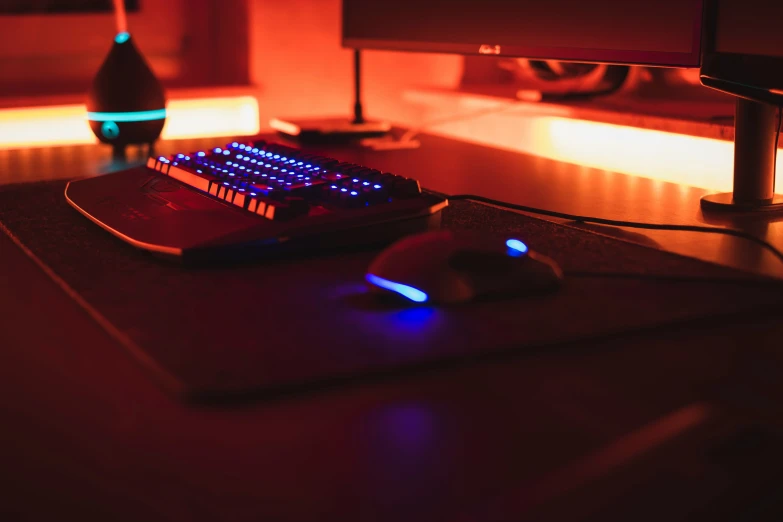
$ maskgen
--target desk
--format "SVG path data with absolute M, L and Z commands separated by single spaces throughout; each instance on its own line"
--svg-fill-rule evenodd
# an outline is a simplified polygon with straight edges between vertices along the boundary
M 362 149 L 331 147 L 322 149 L 323 153 L 419 179 L 422 186 L 448 194 L 468 193 L 556 211 L 622 220 L 730 227 L 748 231 L 783 249 L 783 215 L 739 217 L 704 216 L 699 201 L 705 190 L 601 170 L 425 135 L 421 149 L 378 152 Z M 783 263 L 760 247 L 742 239 L 702 233 L 646 231 L 600 227 L 601 232 L 652 245 L 680 254 L 749 271 L 783 278 Z M 123 168 L 123 164 L 112 163 L 109 148 L 90 145 L 41 149 L 0 150 L 0 185 L 48 179 L 65 179 Z M 217 138 L 209 140 L 178 140 L 160 142 L 158 153 L 165 154 L 223 144 L 231 138 Z M 131 151 L 130 158 L 141 162 L 146 159 L 145 150 Z
M 0 444 L 3 519 L 160 520 L 485 520 L 522 518 L 555 520 L 579 513 L 611 513 L 619 492 L 632 488 L 639 502 L 640 491 L 656 491 L 644 473 L 623 484 L 624 469 L 650 466 L 649 456 L 666 466 L 666 477 L 685 466 L 690 474 L 683 487 L 706 488 L 712 475 L 691 461 L 749 420 L 773 415 L 759 397 L 770 398 L 782 357 L 775 349 L 783 332 L 778 311 L 729 323 L 694 323 L 654 334 L 649 332 L 596 342 L 589 350 L 566 346 L 558 350 L 338 386 L 313 394 L 295 394 L 265 402 L 188 407 L 167 395 L 5 235 L 0 235 Z M 333 155 L 420 178 L 423 185 L 448 192 L 474 192 L 475 179 L 447 175 L 468 166 L 479 175 L 486 195 L 562 210 L 644 220 L 648 216 L 631 212 L 649 197 L 649 189 L 622 190 L 644 180 L 600 184 L 597 180 L 621 177 L 425 136 L 423 149 L 392 155 L 332 150 Z M 734 240 L 707 237 L 700 249 L 728 264 L 776 271 L 761 253 L 742 246 L 743 255 L 733 255 Z M 698 193 L 662 185 L 662 197 L 649 213 L 657 218 L 668 207 L 673 220 L 698 214 Z M 58 158 L 73 156 L 56 175 L 73 178 L 109 159 L 104 151 L 77 148 L 48 152 Z M 14 176 L 21 177 L 19 157 L 29 152 L 0 152 Z M 51 177 L 52 165 L 41 159 L 35 169 L 24 171 L 31 178 Z M 162 143 L 160 152 L 196 149 L 211 143 Z M 569 208 L 568 200 L 588 186 L 594 195 Z M 525 176 L 494 177 L 503 164 Z M 747 329 L 754 331 L 757 346 L 747 346 Z M 773 223 L 766 232 L 775 240 L 780 231 Z

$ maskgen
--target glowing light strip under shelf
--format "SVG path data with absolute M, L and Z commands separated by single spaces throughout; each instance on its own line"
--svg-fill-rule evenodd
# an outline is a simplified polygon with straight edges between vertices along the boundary
M 554 116 L 536 115 L 524 110 L 512 111 L 458 122 L 451 122 L 428 127 L 425 132 L 456 138 L 471 142 L 593 168 L 697 187 L 715 191 L 732 191 L 734 142 L 662 131 Z M 783 148 L 778 151 L 776 188 L 779 193 L 783 191 Z
M 183 99 L 170 100 L 166 106 L 167 120 L 162 133 L 162 139 L 173 139 L 252 135 L 260 131 L 257 99 L 251 96 L 227 97 Z M 0 109 L 0 149 L 82 144 L 88 144 L 97 142 L 87 123 L 87 112 L 84 105 L 65 105 L 61 106 Z

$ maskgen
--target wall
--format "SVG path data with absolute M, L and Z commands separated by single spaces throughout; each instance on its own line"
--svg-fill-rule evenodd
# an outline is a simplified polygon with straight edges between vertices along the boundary
M 271 116 L 350 115 L 352 110 L 352 51 L 340 47 L 341 0 L 251 0 L 250 9 L 250 80 L 259 87 L 259 100 L 262 128 Z M 363 52 L 364 71 L 363 77 L 365 111 L 369 117 L 383 118 L 402 123 L 416 121 L 422 109 L 403 100 L 403 93 L 407 87 L 419 86 L 452 88 L 458 85 L 462 70 L 462 60 L 459 56 L 378 51 Z
M 51 83 L 58 83 L 66 89 L 74 85 L 83 84 L 87 85 L 107 53 L 116 32 L 113 14 L 59 14 L 55 15 L 14 15 L 0 16 L 0 65 L 3 71 L 1 85 L 11 91 L 15 85 L 23 85 L 27 89 L 45 92 Z M 172 78 L 180 74 L 178 58 L 185 30 L 182 15 L 185 10 L 185 0 L 145 0 L 142 4 L 142 13 L 128 13 L 128 23 L 136 41 L 162 79 Z
M 168 87 L 198 87 L 212 85 L 247 85 L 247 0 L 142 0 L 140 12 L 128 13 L 128 27 L 135 42 L 161 81 Z M 8 99 L 35 96 L 41 97 L 37 104 L 45 103 L 48 96 L 81 94 L 86 90 L 112 44 L 116 29 L 113 13 L 92 13 L 88 14 L 0 15 L 0 104 L 14 104 Z

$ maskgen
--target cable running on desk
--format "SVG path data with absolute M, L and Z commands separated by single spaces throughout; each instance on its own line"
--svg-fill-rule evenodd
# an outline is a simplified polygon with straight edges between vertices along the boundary
M 447 197 L 450 201 L 467 200 L 509 209 L 579 222 L 640 229 L 711 233 L 741 238 L 753 242 L 769 251 L 783 263 L 783 253 L 770 243 L 749 233 L 740 230 L 691 225 L 665 224 L 636 222 L 570 214 L 511 203 L 475 195 L 461 194 Z

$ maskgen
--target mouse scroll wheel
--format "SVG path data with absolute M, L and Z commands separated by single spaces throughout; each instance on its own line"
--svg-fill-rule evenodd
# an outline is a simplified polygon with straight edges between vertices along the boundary
M 481 271 L 497 273 L 504 273 L 511 270 L 514 266 L 519 264 L 519 260 L 508 256 L 504 254 L 472 251 L 459 251 L 451 255 L 448 262 L 450 267 L 459 271 Z

